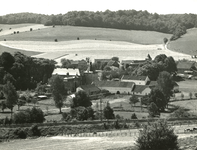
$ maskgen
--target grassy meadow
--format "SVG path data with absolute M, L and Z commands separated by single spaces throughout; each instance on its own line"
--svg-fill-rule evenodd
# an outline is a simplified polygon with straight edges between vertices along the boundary
M 168 46 L 169 49 L 172 50 L 183 53 L 191 55 L 197 55 L 197 28 L 195 28 L 193 29 L 187 30 L 187 33 L 180 38 L 174 41 L 171 41 Z
M 18 34 L 12 35 L 11 34 L 2 36 L 0 40 L 5 38 L 9 41 L 54 41 L 55 38 L 59 41 L 66 41 L 75 40 L 79 37 L 80 40 L 88 39 L 90 40 L 94 40 L 117 41 L 122 41 L 141 44 L 162 44 L 163 42 L 163 38 L 170 38 L 172 34 L 168 34 L 151 31 L 146 31 L 126 30 L 113 29 L 105 28 L 99 28 L 87 27 L 67 26 L 57 26 L 54 28 L 50 26 L 50 27 L 40 30 L 34 30 L 31 32 L 22 32 Z

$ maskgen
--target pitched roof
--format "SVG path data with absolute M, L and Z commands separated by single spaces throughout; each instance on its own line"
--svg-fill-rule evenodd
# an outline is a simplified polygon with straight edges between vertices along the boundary
M 149 86 L 145 85 L 135 85 L 133 91 L 133 92 L 140 93 L 144 91 L 145 89 L 150 88 Z
M 196 62 L 184 61 L 179 61 L 177 64 L 177 69 L 190 69 L 195 63 Z
M 144 80 L 148 77 L 146 76 L 135 76 L 127 75 L 123 75 L 122 79 L 125 80 Z
M 145 60 L 122 60 L 122 63 L 125 64 L 142 64 L 147 61 Z
M 149 86 L 156 86 L 158 84 L 157 81 L 150 81 L 148 85 Z
M 56 68 L 56 70 L 55 68 L 52 74 L 53 75 L 57 75 L 55 74 L 59 75 L 63 75 L 64 76 L 69 75 L 73 76 L 78 75 L 80 75 L 79 69 L 75 69 L 67 68 L 69 69 L 65 68 Z
M 96 91 L 100 91 L 100 89 L 96 86 L 92 84 L 88 84 L 90 85 L 83 85 L 79 86 L 85 91 L 90 92 Z
M 135 83 L 133 82 L 127 82 L 113 81 L 95 81 L 95 85 L 97 85 L 99 87 L 119 87 L 128 88 L 132 88 Z

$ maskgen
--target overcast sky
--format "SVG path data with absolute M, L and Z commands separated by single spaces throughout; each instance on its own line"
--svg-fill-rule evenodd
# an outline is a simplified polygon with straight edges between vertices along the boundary
M 64 14 L 68 12 L 69 11 L 79 11 L 83 10 L 92 11 L 104 11 L 108 9 L 112 11 L 121 10 L 128 10 L 132 9 L 139 10 L 146 10 L 151 13 L 166 14 L 179 13 L 177 14 L 192 13 L 197 14 L 197 0 L 2 0 L 1 2 L 0 15 L 11 14 L 9 13 L 29 12 L 45 14 Z

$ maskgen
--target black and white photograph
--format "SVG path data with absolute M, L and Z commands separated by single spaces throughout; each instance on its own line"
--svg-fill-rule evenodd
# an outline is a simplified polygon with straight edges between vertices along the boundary
M 4 0 L 0 4 L 0 150 L 197 150 L 197 0 L 123 0 L 119 1 L 108 0 Z

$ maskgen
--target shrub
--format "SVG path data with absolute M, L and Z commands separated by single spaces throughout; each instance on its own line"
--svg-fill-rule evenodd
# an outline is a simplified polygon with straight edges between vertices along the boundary
M 170 117 L 175 118 L 186 118 L 190 117 L 190 113 L 189 113 L 183 108 L 181 107 L 179 108 L 173 112 L 170 116 Z
M 194 94 L 197 99 L 197 93 Z
M 114 123 L 114 125 L 115 129 L 119 129 L 120 127 L 119 121 L 117 119 Z
M 138 149 L 139 150 L 178 150 L 177 134 L 176 136 L 173 129 L 174 128 L 172 128 L 168 126 L 166 121 L 160 121 L 158 122 L 150 123 L 150 125 L 148 125 L 144 126 L 140 133 L 138 138 L 136 142 L 137 142 L 136 145 Z
M 114 117 L 118 120 L 122 119 L 120 118 L 122 117 L 118 114 Z
M 30 28 L 30 32 L 31 31 L 34 29 Z
M 25 139 L 26 139 L 27 135 L 27 134 L 24 130 L 20 129 L 22 130 L 19 130 L 17 134 L 18 134 L 18 138 Z
M 58 42 L 58 40 L 56 39 L 53 41 Z
M 69 121 L 72 119 L 71 115 L 69 113 L 65 112 L 63 112 L 62 115 L 62 120 Z
M 29 113 L 26 111 L 21 111 L 19 112 L 14 114 L 14 115 L 13 119 L 14 123 L 19 124 L 26 123 L 30 123 L 31 121 L 30 122 L 31 117 L 30 119 L 30 113 Z
M 38 108 L 38 109 L 34 107 L 30 110 L 31 109 L 26 109 L 25 111 L 21 111 L 17 113 L 14 114 L 14 120 L 13 118 L 14 123 L 18 124 L 27 123 L 43 123 L 45 119 L 44 116 L 44 114 L 42 110 Z
M 35 124 L 31 126 L 30 131 L 33 136 L 40 136 L 41 134 L 39 129 L 38 128 L 37 124 Z
M 31 122 L 34 123 L 43 123 L 44 121 L 45 120 L 43 111 L 39 108 L 33 107 L 31 111 Z
M 131 119 L 138 119 L 135 113 L 134 112 L 131 116 Z
M 9 133 L 9 135 L 10 133 L 12 137 L 13 136 L 15 138 L 25 139 L 27 137 L 27 133 L 21 128 L 15 128 L 15 130 L 14 131 Z

